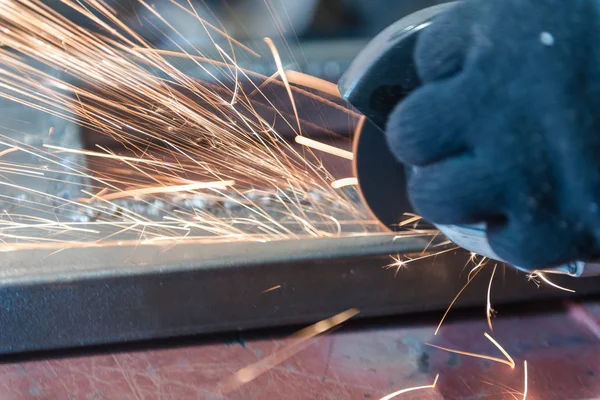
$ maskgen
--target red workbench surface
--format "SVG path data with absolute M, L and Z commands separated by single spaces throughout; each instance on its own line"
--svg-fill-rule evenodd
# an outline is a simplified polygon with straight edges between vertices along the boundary
M 432 336 L 441 312 L 434 315 L 347 323 L 343 328 L 315 339 L 310 346 L 229 395 L 219 395 L 215 388 L 221 379 L 285 346 L 289 332 L 258 332 L 235 337 L 207 337 L 176 339 L 167 342 L 138 344 L 134 347 L 106 348 L 5 359 L 0 367 L 0 400 L 19 399 L 146 399 L 239 399 L 243 400 L 348 399 L 376 399 L 402 388 L 431 384 L 436 374 L 440 374 L 436 388 L 399 395 L 398 399 L 522 399 L 524 384 L 523 360 L 528 360 L 528 400 L 600 399 L 600 304 L 593 301 L 582 303 L 542 304 L 501 308 L 493 326 L 493 336 L 515 360 L 516 369 L 500 363 L 453 354 L 427 346 L 426 341 L 440 346 L 504 357 L 482 334 L 488 330 L 483 309 L 451 313 L 438 335 Z

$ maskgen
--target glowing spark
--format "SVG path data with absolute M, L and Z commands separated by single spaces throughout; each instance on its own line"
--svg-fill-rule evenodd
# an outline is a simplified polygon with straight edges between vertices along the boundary
M 292 70 L 285 70 L 285 74 L 289 82 L 296 84 L 312 88 L 339 98 L 341 95 L 338 88 L 336 84 L 317 77 Z
M 392 256 L 390 254 L 390 257 L 393 261 L 393 263 L 389 264 L 384 267 L 386 269 L 392 268 L 396 268 L 396 271 L 394 275 L 396 277 L 400 269 L 406 265 L 406 262 L 401 259 L 400 255 Z
M 379 399 L 380 400 L 389 400 L 398 396 L 402 394 L 414 391 L 427 389 L 431 389 L 435 388 L 439 377 L 439 374 L 437 374 L 432 384 L 430 385 L 426 385 L 422 386 L 403 389 L 389 394 Z
M 420 216 L 412 216 L 412 217 L 405 220 L 404 220 L 397 225 L 399 226 L 404 226 L 417 221 L 421 220 L 423 218 Z
M 238 67 L 232 46 L 239 43 L 201 19 L 191 6 L 172 3 L 197 19 L 219 53 L 219 61 L 208 58 L 144 0 L 139 2 L 155 16 L 161 27 L 150 25 L 174 45 L 173 50 L 158 50 L 120 20 L 114 11 L 98 0 L 63 0 L 63 4 L 94 22 L 102 33 L 79 26 L 40 0 L 21 2 L 0 2 L 0 25 L 8 29 L 0 34 L 0 97 L 47 113 L 83 128 L 93 143 L 100 134 L 119 147 L 118 154 L 97 144 L 94 151 L 47 144 L 35 146 L 1 134 L 2 156 L 17 149 L 31 156 L 30 165 L 2 159 L 0 173 L 25 175 L 62 184 L 86 194 L 86 198 L 71 199 L 21 186 L 0 179 L 0 184 L 18 191 L 0 193 L 2 204 L 17 205 L 18 212 L 7 212 L 0 221 L 1 251 L 97 247 L 121 244 L 145 245 L 186 243 L 262 242 L 310 237 L 318 238 L 382 233 L 363 205 L 330 185 L 335 180 L 325 164 L 324 155 L 310 149 L 300 150 L 262 117 L 257 107 L 273 109 L 276 117 L 297 131 L 295 121 L 280 111 L 263 90 L 268 83 L 285 87 L 294 106 L 293 94 L 301 94 L 355 118 L 359 128 L 365 119 L 326 94 L 290 84 L 276 49 L 268 39 L 278 71 L 272 78 Z M 209 76 L 209 82 L 191 76 L 172 63 L 173 57 L 184 57 Z M 307 83 L 333 94 L 335 86 L 292 72 L 290 78 L 300 85 Z M 347 138 L 341 148 L 325 146 L 336 154 L 352 160 Z M 232 51 L 223 48 L 212 39 L 214 32 L 226 38 Z M 433 235 L 435 231 L 412 232 L 412 235 Z M 71 81 L 62 81 L 62 71 L 68 71 Z M 45 216 L 38 221 L 29 212 Z M 126 202 L 116 200 L 134 197 Z
M 453 306 L 462 293 L 468 286 L 471 282 L 477 275 L 482 269 L 481 267 L 484 260 L 481 260 L 476 267 L 477 268 L 473 274 L 473 276 L 469 275 L 467 282 L 465 284 L 454 298 L 447 309 L 446 310 L 439 323 L 433 335 L 437 335 L 444 321 L 450 310 Z
M 20 150 L 16 147 L 12 147 L 4 150 L 0 152 L 0 157 L 4 156 L 4 155 Z
M 187 192 L 202 189 L 223 189 L 229 186 L 233 186 L 235 182 L 233 181 L 214 181 L 212 182 L 198 182 L 186 185 L 185 185 L 154 187 L 144 187 L 146 188 L 128 190 L 104 195 L 100 198 L 103 200 L 112 200 L 127 197 L 133 197 L 151 194 L 166 193 Z
M 487 322 L 490 329 L 493 333 L 493 329 L 491 321 L 491 316 L 494 310 L 493 309 L 491 305 L 491 289 L 494 276 L 495 273 L 497 268 L 497 264 L 495 264 L 489 282 L 487 294 L 486 311 Z
M 513 370 L 515 367 L 515 363 L 511 356 L 500 345 L 497 341 L 495 341 L 487 332 L 483 335 L 489 340 L 505 355 L 506 359 L 475 353 L 458 350 L 435 345 L 429 343 L 425 343 L 426 345 L 446 351 L 453 353 L 484 359 L 501 363 L 510 366 Z
M 283 67 L 278 51 L 276 47 L 271 39 L 267 37 L 263 39 L 270 49 L 272 53 L 279 73 L 285 86 L 287 92 L 291 102 L 294 113 L 298 126 L 298 133 L 301 134 L 301 127 L 300 120 L 296 106 L 293 94 Z
M 524 383 L 523 400 L 526 400 L 528 391 L 528 371 L 527 362 L 528 361 L 524 360 Z
M 486 265 L 489 260 L 485 257 L 482 257 L 479 263 L 475 264 L 475 266 L 469 271 L 468 275 L 468 279 L 470 279 L 474 272 L 476 272 L 480 268 Z
M 295 136 L 295 142 L 301 145 L 308 147 L 346 159 L 353 160 L 353 153 L 330 145 L 325 144 L 309 138 L 302 136 Z
M 565 292 L 575 293 L 575 290 L 574 290 L 560 286 L 554 283 L 547 278 L 543 272 L 539 271 L 533 271 L 529 276 L 530 280 L 531 279 L 539 278 L 549 285 L 560 290 L 567 291 Z
M 337 189 L 347 186 L 351 186 L 359 184 L 357 178 L 351 177 L 348 178 L 344 178 L 336 180 L 331 183 L 332 188 Z
M 425 259 L 438 256 L 438 255 L 457 250 L 458 248 L 459 247 L 455 247 L 453 248 L 452 248 L 424 255 L 419 257 L 413 258 L 408 259 L 403 261 L 403 264 L 406 264 Z M 399 236 L 397 236 L 393 238 L 395 239 Z M 402 236 L 400 237 L 404 237 L 406 236 Z M 387 268 L 387 265 L 386 267 L 383 268 Z
M 268 289 L 267 289 L 262 292 L 263 294 L 266 293 L 276 290 L 281 288 L 281 285 L 277 285 L 272 287 Z
M 515 366 L 515 362 L 512 358 L 501 345 L 486 332 L 485 334 L 484 332 L 484 336 L 494 344 L 503 354 L 507 359 L 509 363 L 508 365 L 510 365 L 513 370 Z
M 139 163 L 150 164 L 167 167 L 173 168 L 173 167 L 177 168 L 177 166 L 157 161 L 149 160 L 141 158 L 123 156 L 113 155 L 115 154 L 100 153 L 87 150 L 73 149 L 52 145 L 48 144 L 44 144 L 43 147 L 51 149 L 58 150 L 65 153 L 71 153 L 103 158 L 108 158 L 123 161 L 129 161 Z
M 350 309 L 327 319 L 323 320 L 301 330 L 292 335 L 293 343 L 277 351 L 255 363 L 243 368 L 221 381 L 219 385 L 223 390 L 223 393 L 228 393 L 237 389 L 241 386 L 255 379 L 272 368 L 288 359 L 307 347 L 312 343 L 311 339 L 345 322 L 359 313 L 358 309 Z

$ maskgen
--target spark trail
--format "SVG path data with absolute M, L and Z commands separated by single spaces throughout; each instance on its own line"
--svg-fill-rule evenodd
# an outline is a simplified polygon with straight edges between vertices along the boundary
M 173 40 L 174 50 L 156 49 L 119 19 L 113 10 L 99 0 L 74 1 L 66 0 L 61 3 L 96 25 L 94 31 L 81 27 L 38 0 L 9 0 L 0 3 L 0 96 L 26 107 L 30 107 L 80 127 L 94 150 L 64 147 L 52 141 L 62 133 L 51 126 L 45 128 L 42 145 L 31 145 L 19 139 L 19 133 L 0 131 L 0 173 L 8 178 L 0 181 L 0 205 L 5 211 L 0 218 L 0 238 L 6 251 L 39 246 L 62 248 L 98 245 L 116 240 L 149 243 L 164 241 L 280 240 L 301 237 L 331 237 L 382 232 L 357 198 L 352 178 L 340 181 L 323 165 L 322 152 L 334 153 L 349 163 L 353 153 L 300 135 L 301 115 L 290 121 L 273 104 L 260 81 L 285 86 L 291 96 L 302 89 L 291 85 L 286 76 L 304 86 L 314 81 L 326 93 L 335 93 L 327 84 L 284 69 L 270 40 L 282 81 L 247 71 L 235 64 L 240 55 L 256 58 L 257 54 L 199 17 L 220 57 L 213 59 L 187 41 L 168 20 L 157 14 L 157 31 Z M 269 107 L 295 132 L 297 145 L 280 134 L 256 112 L 259 106 Z M 19 175 L 62 186 L 71 196 L 39 190 L 36 185 L 20 185 Z M 210 82 L 185 73 L 177 64 L 183 60 L 211 78 Z M 100 144 L 100 137 L 106 137 L 118 145 L 120 151 Z M 348 109 L 348 115 L 359 125 L 361 119 Z M 28 163 L 15 161 L 17 155 L 27 155 Z M 140 0 L 141 7 L 151 7 Z

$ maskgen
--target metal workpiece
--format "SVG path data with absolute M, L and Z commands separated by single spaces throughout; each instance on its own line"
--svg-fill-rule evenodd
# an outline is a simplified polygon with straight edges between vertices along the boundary
M 184 243 L 66 249 L 60 252 L 48 251 L 4 252 L 0 281 L 0 354 L 145 340 L 195 334 L 223 332 L 315 322 L 352 307 L 360 309 L 360 318 L 445 309 L 466 281 L 466 266 L 471 254 L 455 250 L 408 264 L 399 270 L 382 268 L 393 262 L 389 255 L 418 258 L 429 245 L 431 236 L 397 238 L 392 235 L 369 236 L 323 239 L 303 239 L 262 243 L 250 242 L 212 244 Z M 547 286 L 538 287 L 519 272 L 508 269 L 498 273 L 492 292 L 494 304 L 573 295 Z M 456 306 L 484 306 L 490 269 L 486 268 L 463 294 Z M 576 279 L 553 277 L 556 282 L 574 289 L 581 295 L 599 293 L 600 279 Z M 439 252 L 443 248 L 437 247 L 429 251 Z
M 98 276 L 136 275 L 142 273 L 186 271 L 188 269 L 215 269 L 238 268 L 254 265 L 263 265 L 308 260 L 354 257 L 401 253 L 411 254 L 423 252 L 431 240 L 431 235 L 418 235 L 402 237 L 387 234 L 330 238 L 301 238 L 293 240 L 277 240 L 266 242 L 247 241 L 212 243 L 203 243 L 199 241 L 179 241 L 175 239 L 156 244 L 144 244 L 124 246 L 90 245 L 84 248 L 68 249 L 58 252 L 54 250 L 36 250 L 3 252 L 4 268 L 0 269 L 0 284 L 5 285 L 42 282 L 50 277 L 51 281 L 83 279 Z

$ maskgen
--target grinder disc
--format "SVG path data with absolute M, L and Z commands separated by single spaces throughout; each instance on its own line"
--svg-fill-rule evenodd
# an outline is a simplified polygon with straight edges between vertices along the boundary
M 397 230 L 404 214 L 413 211 L 407 193 L 407 173 L 404 166 L 393 156 L 388 147 L 384 132 L 389 115 L 397 104 L 421 84 L 413 60 L 413 54 L 418 34 L 429 25 L 434 17 L 453 6 L 456 3 L 446 3 L 423 9 L 403 18 L 384 30 L 367 45 L 355 59 L 339 81 L 338 87 L 343 98 L 364 114 L 366 118 L 362 131 L 354 138 L 354 170 L 362 200 L 374 216 L 388 229 Z
M 404 214 L 412 210 L 406 190 L 407 180 L 404 166 L 397 161 L 389 150 L 384 134 L 372 121 L 365 120 L 362 131 L 354 138 L 353 149 L 354 158 L 353 163 L 354 174 L 359 183 L 358 190 L 362 200 L 373 216 L 389 230 L 397 230 Z

